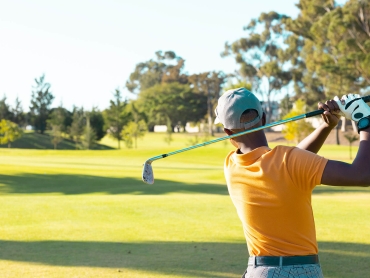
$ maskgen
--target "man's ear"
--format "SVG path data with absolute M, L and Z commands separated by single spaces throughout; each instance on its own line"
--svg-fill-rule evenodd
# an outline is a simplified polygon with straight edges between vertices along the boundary
M 228 140 L 230 141 L 230 142 L 234 147 L 239 148 L 237 141 L 234 141 L 236 140 L 232 138 Z M 231 130 L 224 128 L 224 132 L 228 135 L 229 135 L 229 136 L 233 134 L 233 132 Z
M 233 132 L 231 130 L 224 128 L 224 132 L 228 135 L 229 135 L 229 136 L 233 134 Z

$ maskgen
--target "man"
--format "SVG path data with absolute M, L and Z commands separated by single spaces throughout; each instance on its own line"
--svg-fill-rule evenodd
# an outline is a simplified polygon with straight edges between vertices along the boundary
M 263 130 L 235 137 L 229 141 L 238 149 L 233 151 L 225 158 L 224 170 L 229 192 L 243 226 L 249 252 L 248 268 L 242 277 L 323 277 L 318 257 L 318 248 L 311 202 L 311 193 L 315 186 L 321 184 L 337 186 L 370 186 L 370 135 L 369 106 L 356 94 L 318 104 L 318 108 L 325 110 L 323 114 L 324 123 L 295 147 L 281 146 L 270 149 Z M 223 124 L 225 132 L 229 135 L 266 124 L 266 118 L 259 101 L 252 93 L 243 88 L 233 90 L 229 90 L 220 97 L 215 111 L 217 116 L 216 121 Z M 316 154 L 333 128 L 338 124 L 340 114 L 359 122 L 360 146 L 356 157 L 352 164 L 326 159 Z

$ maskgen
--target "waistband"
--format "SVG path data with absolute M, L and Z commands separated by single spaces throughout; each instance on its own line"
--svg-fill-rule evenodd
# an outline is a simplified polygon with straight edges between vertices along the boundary
M 318 255 L 309 255 L 305 256 L 253 256 L 249 257 L 248 264 L 248 266 L 280 266 L 296 265 L 315 264 L 319 264 L 319 259 Z

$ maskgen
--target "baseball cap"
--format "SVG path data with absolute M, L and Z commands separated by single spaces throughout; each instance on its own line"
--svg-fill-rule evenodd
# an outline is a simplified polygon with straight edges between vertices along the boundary
M 240 88 L 236 89 L 232 89 L 227 91 L 220 97 L 218 101 L 218 105 L 215 110 L 216 117 L 215 124 L 219 123 L 223 124 L 224 128 L 231 129 L 249 128 L 255 125 L 262 118 L 263 112 L 261 104 L 257 97 L 252 93 L 248 90 L 244 88 Z M 240 122 L 241 116 L 247 109 L 253 109 L 259 114 L 256 118 L 249 122 Z

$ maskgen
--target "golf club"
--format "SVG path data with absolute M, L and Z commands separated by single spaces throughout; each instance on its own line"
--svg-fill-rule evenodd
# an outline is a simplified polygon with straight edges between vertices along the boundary
M 323 114 L 324 110 L 320 109 L 318 110 L 296 116 L 291 118 L 278 121 L 248 130 L 243 131 L 238 133 L 222 137 L 209 141 L 201 143 L 185 148 L 164 154 L 153 157 L 146 160 L 143 166 L 142 179 L 145 183 L 150 184 L 154 184 L 154 175 L 152 167 L 152 162 L 163 158 L 190 150 L 208 145 L 228 139 L 229 139 L 254 132 L 264 129 L 294 121 L 319 115 Z M 361 98 L 366 102 L 370 102 L 370 96 L 366 96 Z

